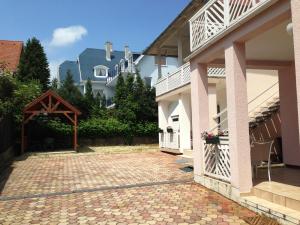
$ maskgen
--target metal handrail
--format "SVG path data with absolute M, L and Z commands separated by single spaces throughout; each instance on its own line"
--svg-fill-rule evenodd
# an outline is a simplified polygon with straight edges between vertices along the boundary
M 276 82 L 262 92 L 260 93 L 251 100 L 248 103 L 248 105 L 255 101 L 256 100 L 261 96 L 274 87 L 280 83 L 278 82 Z M 260 106 L 267 101 L 276 94 L 279 92 L 277 91 L 274 93 L 269 97 L 261 103 L 248 112 L 248 114 L 252 112 Z M 209 130 L 209 132 L 211 132 L 216 129 L 220 127 L 219 126 L 226 122 L 228 119 L 229 118 L 225 118 L 225 119 L 218 123 L 216 126 Z M 212 118 L 215 119 L 220 118 L 223 114 L 227 112 L 227 107 L 221 111 L 221 112 L 217 114 Z

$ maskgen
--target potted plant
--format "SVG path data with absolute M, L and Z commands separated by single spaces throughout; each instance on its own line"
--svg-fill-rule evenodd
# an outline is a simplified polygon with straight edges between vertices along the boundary
M 206 144 L 219 144 L 220 142 L 220 140 L 219 135 L 216 135 L 212 133 L 204 132 L 201 135 L 202 139 L 206 141 Z
M 163 129 L 159 128 L 159 133 L 163 133 L 164 132 Z
M 169 126 L 167 128 L 167 132 L 169 133 L 173 133 L 173 128 Z

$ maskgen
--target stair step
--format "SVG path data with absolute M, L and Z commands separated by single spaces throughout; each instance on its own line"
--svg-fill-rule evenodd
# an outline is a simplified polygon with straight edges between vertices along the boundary
M 263 182 L 253 187 L 253 192 L 255 196 L 274 203 L 284 206 L 291 209 L 300 211 L 300 187 L 293 186 L 285 184 L 274 182 Z
M 255 196 L 245 196 L 240 199 L 241 204 L 257 212 L 262 213 L 271 217 L 275 219 L 279 220 L 279 222 L 288 222 L 288 224 L 299 224 L 300 222 L 300 212 L 283 206 L 263 199 Z

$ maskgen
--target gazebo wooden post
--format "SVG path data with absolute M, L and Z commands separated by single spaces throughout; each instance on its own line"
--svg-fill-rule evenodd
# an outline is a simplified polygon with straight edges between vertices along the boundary
M 74 113 L 74 150 L 77 151 L 77 115 L 78 114 Z

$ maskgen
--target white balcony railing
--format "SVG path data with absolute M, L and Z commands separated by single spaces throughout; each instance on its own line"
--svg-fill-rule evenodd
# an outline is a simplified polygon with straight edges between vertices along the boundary
M 156 96 L 159 96 L 166 93 L 176 89 L 184 86 L 190 83 L 191 79 L 190 65 L 191 64 L 187 63 L 177 69 L 174 73 L 169 74 L 166 76 L 161 78 L 157 81 L 156 88 Z M 211 77 L 222 77 L 226 74 L 224 68 L 208 68 L 208 76 Z
M 190 20 L 190 47 L 192 52 L 202 46 L 221 33 L 238 23 L 239 23 L 245 19 L 252 13 L 271 1 L 273 0 L 210 0 L 207 4 L 196 13 Z

